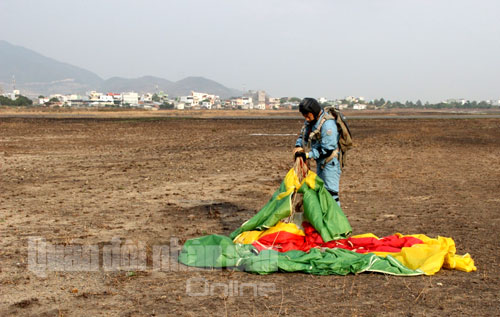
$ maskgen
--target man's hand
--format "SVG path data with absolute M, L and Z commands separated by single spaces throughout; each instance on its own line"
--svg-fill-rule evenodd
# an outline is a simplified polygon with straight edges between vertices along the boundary
M 296 152 L 295 152 L 294 156 L 294 160 L 295 160 L 300 157 L 301 157 L 304 162 L 308 161 L 307 160 L 307 156 L 305 152 L 303 151 L 298 151 Z
M 297 152 L 304 152 L 304 149 L 301 147 L 295 147 L 294 151 L 293 152 L 294 156 Z
M 295 161 L 297 156 L 295 155 L 300 152 L 304 152 L 304 149 L 301 147 L 298 146 L 294 148 L 293 153 L 293 160 Z

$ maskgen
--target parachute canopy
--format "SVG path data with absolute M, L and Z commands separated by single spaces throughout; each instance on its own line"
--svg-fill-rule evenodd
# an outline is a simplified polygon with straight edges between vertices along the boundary
M 470 255 L 456 255 L 455 242 L 450 238 L 440 237 L 433 239 L 421 234 L 405 235 L 397 233 L 391 236 L 380 238 L 371 233 L 349 237 L 353 230 L 341 209 L 324 187 L 323 181 L 312 171 L 308 171 L 307 176 L 300 182 L 294 169 L 291 169 L 276 192 L 261 210 L 228 236 L 210 235 L 186 241 L 179 257 L 180 262 L 189 266 L 212 268 L 229 267 L 249 272 L 264 274 L 275 272 L 301 272 L 319 275 L 377 272 L 402 276 L 423 275 L 433 275 L 443 267 L 469 272 L 477 270 Z M 302 194 L 303 206 L 303 222 L 298 224 L 289 221 L 294 218 L 294 197 L 298 194 Z

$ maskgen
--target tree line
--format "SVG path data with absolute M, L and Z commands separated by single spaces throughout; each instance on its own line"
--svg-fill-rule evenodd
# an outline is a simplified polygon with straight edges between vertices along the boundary
M 403 103 L 398 101 L 392 102 L 389 100 L 385 101 L 383 97 L 379 99 L 376 99 L 369 102 L 367 104 L 378 107 L 383 108 L 407 108 L 430 109 L 458 109 L 479 108 L 488 109 L 494 107 L 489 103 L 485 101 L 470 101 L 468 100 L 463 102 L 461 101 L 454 101 L 434 103 L 427 102 L 423 103 L 419 99 L 415 103 L 411 101 L 407 101 Z
M 0 105 L 9 106 L 31 106 L 33 103 L 34 102 L 30 99 L 24 96 L 20 95 L 19 94 L 15 100 L 13 100 L 10 98 L 4 96 L 0 96 Z

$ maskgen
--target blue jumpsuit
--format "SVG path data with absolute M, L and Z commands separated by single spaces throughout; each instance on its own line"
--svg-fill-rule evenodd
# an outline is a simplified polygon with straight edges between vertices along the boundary
M 321 140 L 311 139 L 311 149 L 308 153 L 308 158 L 316 159 L 317 169 L 317 175 L 324 181 L 325 187 L 332 195 L 333 197 L 340 205 L 338 196 L 341 171 L 338 155 L 322 168 L 323 161 L 328 157 L 328 152 L 332 150 L 334 151 L 338 147 L 339 135 L 335 120 L 326 120 L 321 127 Z M 305 121 L 305 137 L 307 138 L 312 131 L 316 130 L 322 118 L 325 114 L 323 110 L 322 110 L 318 118 L 312 127 L 311 127 L 309 122 Z M 296 146 L 305 147 L 307 140 L 303 140 L 303 136 L 301 133 L 296 142 Z

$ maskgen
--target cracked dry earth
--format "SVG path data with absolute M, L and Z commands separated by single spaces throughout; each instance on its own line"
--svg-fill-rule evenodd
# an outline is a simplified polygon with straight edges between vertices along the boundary
M 475 260 L 479 271 L 471 273 L 443 270 L 433 276 L 397 277 L 375 274 L 340 276 L 317 276 L 279 273 L 263 276 L 229 270 L 189 270 L 177 264 L 175 252 L 186 239 L 213 233 L 228 234 L 254 214 L 265 204 L 291 166 L 291 152 L 295 139 L 302 123 L 299 119 L 268 120 L 159 118 L 93 119 L 3 118 L 0 123 L 0 316 L 178 316 L 219 315 L 236 316 L 319 315 L 386 316 L 498 315 L 500 304 L 499 236 L 500 228 L 500 119 L 354 120 L 350 122 L 357 146 L 350 152 L 341 180 L 341 203 L 355 234 L 370 232 L 379 235 L 422 233 L 432 237 L 440 235 L 454 238 L 459 254 L 469 252 Z M 49 244 L 59 246 L 96 246 L 98 251 L 97 269 L 82 271 L 32 271 L 28 262 L 28 244 L 32 237 L 39 237 Z M 113 241 L 143 245 L 147 264 L 140 270 L 104 270 L 103 252 Z M 203 296 L 189 296 L 188 281 L 201 281 L 202 286 L 220 285 Z M 164 246 L 171 252 L 163 254 L 162 268 L 155 267 L 154 246 Z M 245 282 L 256 287 L 240 288 Z

